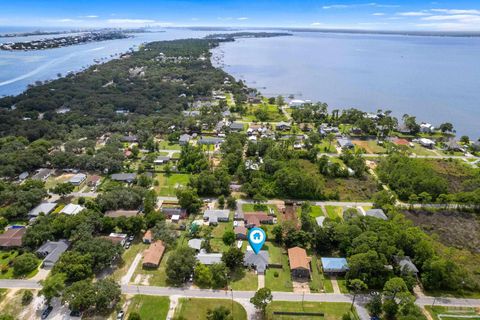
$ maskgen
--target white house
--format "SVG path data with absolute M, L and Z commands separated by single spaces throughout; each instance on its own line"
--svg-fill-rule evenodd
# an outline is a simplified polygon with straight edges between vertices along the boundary
M 59 212 L 69 215 L 75 215 L 85 209 L 83 206 L 77 204 L 73 204 L 71 203 L 67 205 Z
M 434 131 L 435 129 L 435 128 L 432 124 L 428 123 L 421 123 L 420 126 L 420 132 L 425 133 L 430 133 Z

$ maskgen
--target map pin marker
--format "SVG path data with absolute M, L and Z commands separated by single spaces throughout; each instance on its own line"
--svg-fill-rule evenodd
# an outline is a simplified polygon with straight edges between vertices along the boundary
M 250 229 L 249 233 L 248 238 L 249 243 L 256 255 L 257 254 L 258 254 L 266 240 L 266 235 L 263 229 L 255 227 L 255 228 Z

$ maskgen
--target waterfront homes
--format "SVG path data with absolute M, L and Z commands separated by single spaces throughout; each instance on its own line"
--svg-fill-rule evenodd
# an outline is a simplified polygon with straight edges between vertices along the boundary
M 151 244 L 150 244 L 149 248 L 144 252 L 144 256 L 142 266 L 145 268 L 157 268 L 160 264 L 162 258 L 165 251 L 165 247 L 162 240 L 158 240 Z
M 68 182 L 74 185 L 75 186 L 79 186 L 87 179 L 87 175 L 86 175 L 82 173 L 78 173 L 71 177 Z
M 204 221 L 208 221 L 210 225 L 214 225 L 218 223 L 219 222 L 227 222 L 229 221 L 229 217 L 230 211 L 225 209 L 224 210 L 216 209 L 208 209 L 210 210 L 205 210 L 203 217 Z
M 344 258 L 340 258 L 322 257 L 321 260 L 323 271 L 324 273 L 335 274 L 341 274 L 347 272 L 349 268 L 348 269 L 348 264 L 346 259 Z
M 289 107 L 292 108 L 298 108 L 302 107 L 307 103 L 308 103 L 307 101 L 298 99 L 294 99 L 289 102 Z
M 298 247 L 295 247 L 288 249 L 288 255 L 289 261 L 292 277 L 297 278 L 310 278 L 310 263 L 311 259 L 308 257 L 305 249 Z
M 268 251 L 264 250 L 259 251 L 258 254 L 254 254 L 256 253 L 250 249 L 249 251 L 247 247 L 247 251 L 245 252 L 244 261 L 244 266 L 254 268 L 257 272 L 259 274 L 264 274 L 267 267 L 268 267 L 269 255 Z
M 46 242 L 36 250 L 36 255 L 39 257 L 44 259 L 42 263 L 42 267 L 46 269 L 51 269 L 59 259 L 62 254 L 69 248 L 70 243 L 67 240 L 63 239 L 55 242 L 53 241 L 48 241 Z
M 53 202 L 51 203 L 42 203 L 37 206 L 31 210 L 30 211 L 28 214 L 29 217 L 36 217 L 43 213 L 46 215 L 50 214 L 55 208 L 57 204 L 58 203 Z
M 432 133 L 435 129 L 435 128 L 432 124 L 428 123 L 421 123 L 420 126 L 420 132 L 425 133 Z
M 26 228 L 22 227 L 18 228 L 14 227 L 15 228 L 10 228 L 0 235 L 0 248 L 4 249 L 8 249 L 17 247 L 21 247 L 23 244 L 23 240 L 22 242 L 23 237 L 26 232 Z

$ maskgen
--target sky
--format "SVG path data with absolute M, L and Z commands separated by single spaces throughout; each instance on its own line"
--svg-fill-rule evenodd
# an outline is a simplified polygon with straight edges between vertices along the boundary
M 262 27 L 302 27 L 328 29 L 401 30 L 442 31 L 480 31 L 480 0 L 457 0 L 437 1 L 403 0 L 387 0 L 376 2 L 357 0 L 340 1 L 330 0 L 326 1 L 304 0 L 257 0 L 253 1 L 231 0 L 186 0 L 180 1 L 166 0 L 0 0 L 0 26 L 17 27 L 21 26 L 42 27 L 75 27 L 88 28 L 111 27 L 142 27 L 146 26 L 161 27 L 190 26 Z

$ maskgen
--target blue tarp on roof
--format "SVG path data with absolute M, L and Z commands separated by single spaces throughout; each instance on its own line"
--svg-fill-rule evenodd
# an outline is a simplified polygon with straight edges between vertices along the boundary
M 322 257 L 321 259 L 322 265 L 324 272 L 344 272 L 348 270 L 348 264 L 346 259 L 344 258 L 334 258 Z

